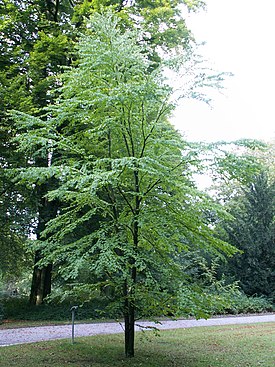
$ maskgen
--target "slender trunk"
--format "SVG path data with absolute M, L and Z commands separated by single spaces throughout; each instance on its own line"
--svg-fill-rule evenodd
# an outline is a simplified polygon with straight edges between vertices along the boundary
M 129 286 L 125 280 L 124 291 L 125 305 L 124 309 L 125 311 L 124 315 L 125 327 L 125 353 L 126 357 L 134 357 L 135 328 L 135 291 L 137 280 L 137 269 L 135 263 L 135 259 L 134 257 L 130 259 L 131 268 L 130 281 L 131 285 Z M 138 171 L 134 171 L 134 181 L 136 196 L 135 200 L 135 204 L 133 226 L 133 249 L 135 253 L 138 249 L 139 235 L 139 230 L 138 221 L 140 209 L 140 199 L 138 195 L 140 190 L 139 187 L 139 180 Z
M 125 282 L 124 287 L 125 304 L 124 307 L 124 316 L 125 330 L 124 334 L 125 338 L 125 356 L 128 358 L 134 357 L 134 353 L 135 331 L 135 309 L 134 304 L 130 298 L 129 297 L 127 282 Z
M 125 312 L 124 316 L 125 326 L 125 353 L 126 357 L 134 357 L 135 328 L 135 294 L 134 294 L 137 281 L 137 269 L 135 265 L 135 261 L 133 258 L 130 262 L 132 266 L 131 273 L 131 285 L 129 288 L 126 281 L 124 285 L 125 308 L 124 306 Z M 134 223 L 133 230 L 134 248 L 137 249 L 138 239 L 138 224 L 136 219 Z
M 134 295 L 137 279 L 137 269 L 133 258 L 131 262 L 132 267 L 131 274 L 131 287 L 128 288 L 127 282 L 125 282 L 124 287 L 124 293 L 125 303 L 124 307 L 125 313 L 124 312 L 125 332 L 125 353 L 126 357 L 134 357 L 135 335 L 135 293 Z M 137 223 L 133 226 L 136 231 L 134 231 L 134 239 L 138 240 L 138 228 Z

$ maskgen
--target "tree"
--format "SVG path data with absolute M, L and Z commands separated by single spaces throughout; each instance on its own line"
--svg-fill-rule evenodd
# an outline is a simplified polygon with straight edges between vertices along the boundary
M 198 0 L 159 0 L 155 1 L 149 0 L 138 0 L 134 1 L 128 0 L 123 1 L 119 0 L 106 0 L 102 1 L 94 0 L 90 0 L 81 2 L 75 6 L 73 20 L 81 29 L 81 25 L 86 24 L 85 20 L 91 15 L 104 9 L 110 9 L 116 13 L 122 20 L 121 25 L 122 29 L 136 29 L 141 31 L 139 38 L 139 43 L 145 43 L 151 46 L 149 51 L 151 61 L 154 61 L 152 67 L 160 62 L 159 48 L 165 51 L 170 51 L 176 48 L 187 48 L 191 41 L 195 41 L 182 16 L 183 10 L 186 10 L 190 12 L 205 8 L 205 2 Z
M 31 168 L 20 173 L 21 181 L 38 182 L 54 176 L 60 183 L 55 189 L 48 191 L 47 200 L 58 200 L 63 203 L 58 216 L 48 222 L 40 248 L 43 253 L 44 264 L 52 261 L 66 279 L 75 279 L 82 268 L 89 269 L 91 279 L 96 282 L 76 285 L 73 291 L 81 289 L 91 293 L 96 290 L 108 287 L 113 295 L 113 306 L 118 314 L 123 313 L 125 325 L 125 352 L 127 357 L 134 356 L 134 324 L 137 317 L 170 313 L 172 308 L 177 306 L 175 301 L 183 276 L 176 253 L 188 250 L 189 246 L 228 252 L 232 251 L 232 247 L 215 237 L 204 212 L 210 204 L 207 197 L 198 192 L 192 181 L 192 168 L 197 162 L 191 148 L 167 121 L 174 105 L 170 102 L 171 88 L 164 84 L 160 68 L 150 72 L 152 63 L 143 47 L 137 45 L 137 32 L 122 33 L 118 26 L 118 19 L 109 13 L 105 16 L 96 14 L 90 21 L 91 29 L 90 34 L 82 36 L 79 46 L 79 65 L 64 74 L 64 80 L 57 103 L 46 110 L 44 119 L 17 112 L 13 114 L 21 130 L 19 141 L 21 149 L 32 156 L 41 145 L 48 154 L 60 153 L 50 166 Z
M 69 51 L 70 41 L 67 36 L 68 28 L 64 22 L 57 22 L 56 17 L 60 2 L 56 2 L 56 11 L 53 12 L 54 3 L 37 1 L 32 2 L 22 1 L 10 1 L 6 0 L 0 2 L 1 16 L 1 70 L 0 76 L 1 90 L 0 115 L 1 121 L 1 144 L 0 148 L 1 156 L 1 176 L 5 178 L 5 198 L 20 198 L 20 200 L 13 200 L 13 211 L 2 205 L 2 217 L 5 218 L 8 214 L 7 210 L 13 213 L 20 210 L 23 201 L 27 205 L 24 212 L 29 214 L 21 217 L 25 219 L 24 225 L 25 229 L 24 234 L 28 234 L 32 231 L 39 237 L 45 223 L 56 209 L 56 203 L 46 203 L 43 197 L 45 193 L 42 186 L 25 187 L 16 184 L 16 179 L 6 172 L 9 168 L 26 167 L 33 164 L 47 166 L 47 157 L 37 156 L 28 161 L 23 153 L 18 154 L 16 144 L 12 143 L 12 139 L 17 133 L 13 122 L 6 111 L 13 108 L 39 115 L 39 110 L 52 101 L 49 91 L 56 86 L 56 74 L 60 72 L 60 65 L 68 65 L 70 55 Z M 50 268 L 38 269 L 35 265 L 33 275 L 33 284 L 31 294 L 31 302 L 37 304 L 50 290 Z M 42 276 L 46 273 L 47 284 L 43 283 Z M 39 253 L 35 253 L 36 263 Z M 63 30 L 58 28 L 61 23 Z M 36 222 L 37 226 L 32 226 Z
M 1 132 L 5 138 L 1 140 L 1 159 L 6 162 L 1 168 L 24 166 L 31 164 L 36 166 L 47 167 L 48 157 L 39 153 L 27 160 L 23 153 L 17 154 L 15 145 L 10 144 L 11 139 L 17 134 L 16 128 L 6 112 L 11 109 L 15 109 L 40 116 L 42 108 L 52 103 L 56 97 L 53 91 L 60 82 L 58 76 L 64 66 L 69 66 L 76 57 L 72 52 L 72 44 L 77 39 L 79 30 L 85 32 L 86 24 L 89 15 L 101 8 L 112 8 L 124 20 L 120 23 L 123 30 L 145 27 L 146 31 L 141 34 L 145 37 L 138 42 L 146 42 L 151 44 L 150 56 L 155 62 L 152 68 L 161 60 L 157 55 L 157 48 L 162 47 L 167 50 L 179 45 L 188 45 L 191 35 L 180 15 L 180 5 L 184 5 L 191 11 L 203 6 L 203 2 L 195 0 L 191 1 L 122 1 L 118 0 L 94 1 L 79 1 L 75 2 L 70 0 L 46 1 L 36 0 L 32 1 L 0 0 L 1 20 L 0 44 L 1 52 L 1 68 L 0 77 L 1 93 L 0 104 Z M 36 222 L 37 226 L 34 231 L 39 240 L 46 223 L 55 216 L 59 209 L 59 203 L 45 200 L 45 196 L 48 186 L 53 186 L 58 183 L 51 179 L 38 185 L 34 181 L 32 190 L 23 189 L 25 198 L 29 197 L 33 215 L 32 223 Z M 36 251 L 32 286 L 30 298 L 31 303 L 38 304 L 49 294 L 51 287 L 51 264 L 41 268 L 36 266 L 42 255 Z M 8 185 L 10 189 L 7 195 L 14 196 L 12 185 Z
M 226 273 L 235 279 L 240 281 L 240 284 L 245 293 L 249 295 L 263 295 L 273 297 L 275 289 L 274 285 L 275 277 L 274 273 L 275 239 L 274 217 L 275 215 L 275 184 L 274 179 L 269 180 L 267 172 L 265 169 L 255 177 L 253 181 L 244 188 L 242 194 L 235 197 L 228 204 L 232 219 L 223 223 L 223 227 L 224 233 L 223 238 L 242 251 L 236 254 L 229 262 L 226 268 Z
M 265 149 L 257 150 L 255 151 L 255 155 L 258 160 L 265 169 L 267 171 L 268 175 L 269 181 L 275 178 L 274 159 L 275 161 L 275 141 L 274 139 L 267 143 L 266 144 Z
M 7 283 L 14 283 L 18 277 L 20 277 L 22 273 L 30 264 L 29 257 L 25 250 L 24 245 L 28 234 L 28 230 L 23 219 L 30 218 L 30 214 L 26 208 L 28 207 L 28 203 L 24 202 L 24 199 L 14 187 L 13 190 L 13 195 L 7 195 L 9 192 L 6 187 L 6 182 L 5 177 L 2 176 L 1 187 L 0 203 L 1 207 L 0 218 L 1 225 L 0 230 L 0 245 L 1 251 L 0 274 L 0 280 L 3 279 Z

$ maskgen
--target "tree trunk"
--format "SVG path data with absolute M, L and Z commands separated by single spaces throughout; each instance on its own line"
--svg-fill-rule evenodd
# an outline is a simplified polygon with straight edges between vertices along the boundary
M 32 279 L 31 291 L 29 300 L 31 305 L 41 305 L 46 297 L 51 293 L 51 284 L 52 270 L 52 266 L 50 263 L 49 265 L 44 267 L 40 268 L 36 265 L 34 267 Z M 41 258 L 41 257 L 38 251 L 37 252 L 35 256 L 35 263 L 37 263 Z
M 131 285 L 129 288 L 126 280 L 124 286 L 124 291 L 125 305 L 124 310 L 125 332 L 125 353 L 126 357 L 134 357 L 135 328 L 135 299 L 134 294 L 137 281 L 137 268 L 135 264 L 135 260 L 133 256 L 129 262 L 131 266 L 131 272 L 130 277 L 131 281 Z M 137 194 L 135 200 L 135 205 L 133 227 L 133 243 L 134 251 L 137 251 L 138 247 L 139 237 L 139 231 L 138 222 L 140 206 L 141 200 L 139 196 L 139 180 L 138 171 L 134 171 L 134 177 L 135 191 Z
M 41 266 L 37 265 L 39 261 L 43 258 L 43 255 L 38 249 L 35 254 L 34 265 L 31 288 L 30 296 L 29 300 L 30 304 L 34 305 L 38 305 L 42 304 L 44 300 L 51 292 L 52 270 L 52 264 Z M 37 194 L 40 201 L 38 220 L 38 224 L 36 234 L 38 240 L 44 240 L 41 237 L 42 232 L 45 230 L 47 222 L 57 216 L 58 206 L 57 202 L 49 202 L 45 197 L 48 188 L 52 183 L 50 180 L 47 184 L 41 185 L 37 189 Z
M 124 317 L 125 329 L 124 333 L 125 339 L 125 356 L 128 358 L 134 357 L 134 353 L 135 331 L 135 308 L 130 299 L 129 300 L 129 296 L 127 288 L 127 282 L 125 282 L 124 289 L 125 300 Z

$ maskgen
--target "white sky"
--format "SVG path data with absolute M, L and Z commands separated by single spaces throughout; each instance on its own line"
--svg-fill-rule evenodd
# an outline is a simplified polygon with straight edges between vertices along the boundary
M 188 140 L 205 141 L 227 140 L 228 141 L 243 138 L 255 138 L 269 141 L 275 137 L 275 20 L 275 0 L 207 0 L 207 11 L 189 15 L 187 23 L 198 42 L 206 41 L 206 45 L 201 48 L 201 54 L 211 62 L 217 70 L 231 72 L 235 75 L 227 81 L 223 96 L 217 92 L 212 103 L 212 109 L 208 106 L 196 101 L 183 101 L 176 111 L 173 121 L 177 128 L 182 131 Z

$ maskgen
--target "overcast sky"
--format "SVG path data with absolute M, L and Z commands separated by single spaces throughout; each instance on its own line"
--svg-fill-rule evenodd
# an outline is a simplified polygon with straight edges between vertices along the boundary
M 225 140 L 233 140 L 243 138 L 254 138 L 268 141 L 275 137 L 275 23 L 274 19 L 275 13 L 275 0 L 206 0 L 208 5 L 206 12 L 202 11 L 188 16 L 187 23 L 199 43 L 205 41 L 206 45 L 201 47 L 200 51 L 203 56 L 209 60 L 209 66 L 213 65 L 217 70 L 231 72 L 235 75 L 227 81 L 225 85 L 224 95 L 216 94 L 211 109 L 206 105 L 195 101 L 183 101 L 176 111 L 173 121 L 178 129 L 183 131 L 188 140 L 206 141 Z

